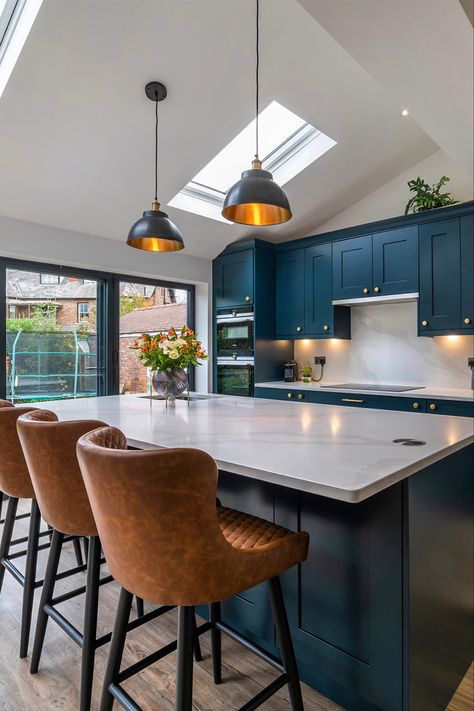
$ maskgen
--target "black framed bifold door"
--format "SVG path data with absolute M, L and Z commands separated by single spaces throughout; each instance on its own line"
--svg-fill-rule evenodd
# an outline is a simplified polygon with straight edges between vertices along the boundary
M 5 397 L 17 404 L 97 396 L 108 393 L 108 371 L 107 306 L 109 283 L 107 275 L 46 264 L 9 260 L 3 259 L 0 263 L 0 397 Z
M 0 257 L 0 398 L 12 399 L 16 403 L 24 403 L 125 393 L 146 393 L 148 374 L 130 347 L 141 332 L 158 333 L 185 325 L 195 328 L 195 286 L 191 285 L 42 263 Z M 195 372 L 191 367 L 190 385 L 193 390 Z

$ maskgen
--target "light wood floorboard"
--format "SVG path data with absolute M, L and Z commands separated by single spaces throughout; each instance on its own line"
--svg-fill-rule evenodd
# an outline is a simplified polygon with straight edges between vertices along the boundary
M 19 620 L 21 605 L 21 588 L 6 571 L 4 588 L 0 597 L 0 711 L 77 711 L 79 702 L 80 650 L 53 622 L 49 622 L 45 646 L 39 673 L 32 676 L 29 672 L 29 659 L 23 660 L 18 659 Z M 276 672 L 224 636 L 223 643 L 223 684 L 217 687 L 213 684 L 209 634 L 201 636 L 204 660 L 195 666 L 194 689 L 194 711 L 234 711 L 273 679 Z M 125 686 L 145 711 L 173 711 L 176 654 L 171 655 L 127 682 Z M 176 616 L 173 612 L 129 634 L 124 663 L 128 665 L 174 638 L 176 634 Z M 101 588 L 99 610 L 99 632 L 104 633 L 112 628 L 118 594 L 118 586 L 113 583 Z M 449 711 L 473 711 L 472 667 L 449 707 Z M 341 711 L 341 707 L 303 685 L 306 711 Z M 108 645 L 97 651 L 93 704 L 93 711 L 97 711 L 101 686 L 108 649 Z M 83 596 L 62 604 L 61 610 L 78 628 L 82 630 Z M 291 711 L 286 690 L 282 689 L 276 696 L 261 707 L 263 711 Z M 83 584 L 84 574 L 58 584 L 56 593 Z M 75 565 L 70 543 L 64 553 L 60 570 Z M 47 553 L 40 553 L 39 572 L 44 571 Z M 37 590 L 34 617 L 40 594 Z M 16 533 L 25 528 L 18 525 Z

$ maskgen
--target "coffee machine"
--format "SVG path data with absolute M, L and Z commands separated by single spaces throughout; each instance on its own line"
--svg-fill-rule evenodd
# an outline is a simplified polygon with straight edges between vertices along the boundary
M 298 379 L 298 366 L 296 360 L 291 360 L 284 363 L 284 382 L 296 382 Z

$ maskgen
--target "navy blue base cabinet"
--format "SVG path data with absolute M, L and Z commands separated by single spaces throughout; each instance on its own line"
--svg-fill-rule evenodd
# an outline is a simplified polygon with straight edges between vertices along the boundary
M 349 504 L 222 472 L 220 476 L 219 495 L 222 503 L 262 517 L 295 530 L 307 530 L 311 536 L 308 562 L 281 577 L 301 678 L 309 685 L 351 711 L 437 711 L 445 708 L 471 662 L 473 626 L 473 548 L 472 523 L 474 494 L 472 472 L 474 449 L 471 445 L 359 504 Z M 265 586 L 259 586 L 224 603 L 224 621 L 271 652 L 277 653 Z

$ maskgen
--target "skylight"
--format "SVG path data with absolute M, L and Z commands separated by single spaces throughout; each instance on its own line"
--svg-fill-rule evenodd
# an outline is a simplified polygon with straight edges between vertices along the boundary
M 0 97 L 3 92 L 41 6 L 44 0 L 0 0 Z
M 263 164 L 263 168 L 273 173 L 274 180 L 280 185 L 285 184 L 336 144 L 334 140 L 274 100 L 259 115 L 260 156 Z M 231 224 L 220 214 L 226 192 L 240 177 L 243 171 L 250 168 L 255 148 L 255 118 L 198 173 L 168 204 L 171 206 Z

